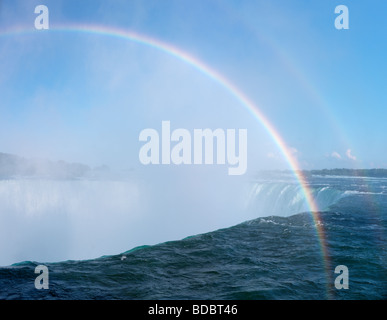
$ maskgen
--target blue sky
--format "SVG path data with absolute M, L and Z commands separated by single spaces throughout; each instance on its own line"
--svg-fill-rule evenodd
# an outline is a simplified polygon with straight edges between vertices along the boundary
M 201 73 L 173 57 L 152 48 L 124 40 L 84 33 L 52 32 L 56 25 L 76 24 L 95 25 L 131 30 L 170 44 L 198 58 L 226 77 L 257 104 L 294 152 L 302 168 L 311 169 L 342 167 L 366 168 L 387 166 L 386 141 L 387 97 L 386 64 L 387 48 L 386 1 L 258 1 L 144 1 L 71 1 L 19 1 L 2 0 L 0 8 L 0 30 L 33 29 L 35 16 L 34 7 L 42 3 L 49 8 L 51 29 L 0 37 L 0 151 L 23 156 L 82 162 L 95 166 L 105 163 L 120 169 L 138 167 L 139 133 L 144 128 L 159 128 L 162 120 L 170 120 L 173 128 L 248 128 L 249 172 L 260 169 L 287 169 L 287 163 L 260 123 L 223 88 Z M 349 30 L 334 29 L 335 7 L 343 3 L 349 7 Z

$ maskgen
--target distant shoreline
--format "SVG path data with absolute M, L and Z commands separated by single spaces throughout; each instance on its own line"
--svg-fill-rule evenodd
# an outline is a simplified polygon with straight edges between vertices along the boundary
M 301 172 L 306 175 L 321 175 L 326 176 L 324 175 L 337 176 L 343 176 L 366 177 L 370 177 L 387 178 L 387 169 L 352 169 L 340 168 L 337 168 L 333 169 L 311 170 L 302 170 Z
M 99 166 L 101 167 L 92 168 L 87 165 L 79 163 L 70 163 L 63 161 L 53 161 L 41 159 L 28 159 L 14 155 L 0 152 L 0 180 L 5 179 L 11 179 L 16 177 L 39 178 L 59 179 L 61 180 L 85 178 L 104 177 L 111 175 L 110 168 L 105 165 Z
M 338 176 L 345 177 L 382 178 L 387 178 L 387 169 L 384 168 L 362 169 L 336 168 L 332 169 L 325 169 L 303 170 L 297 170 L 296 172 L 301 176 L 306 178 L 314 176 Z M 289 175 L 293 176 L 295 171 L 287 170 L 262 170 L 257 172 L 257 177 L 261 177 L 271 178 L 277 175 L 278 176 Z
M 104 165 L 94 168 L 92 168 L 87 165 L 79 163 L 70 163 L 63 161 L 54 161 L 38 159 L 28 159 L 15 155 L 0 152 L 0 179 L 19 177 L 45 177 L 61 179 L 69 179 L 112 176 L 113 174 L 108 166 Z M 333 169 L 305 170 L 298 171 L 303 175 L 306 176 L 320 175 L 325 176 L 341 176 L 368 177 L 387 178 L 387 169 L 382 168 L 364 169 L 335 168 Z M 289 170 L 262 170 L 259 174 L 294 174 L 294 172 Z

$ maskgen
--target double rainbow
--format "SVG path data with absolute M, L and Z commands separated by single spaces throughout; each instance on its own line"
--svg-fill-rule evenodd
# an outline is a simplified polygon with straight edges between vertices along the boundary
M 46 31 L 38 31 L 34 29 L 18 28 L 10 30 L 0 33 L 0 36 L 15 36 L 21 34 L 34 34 L 37 32 L 74 32 L 112 37 L 130 41 L 156 49 L 179 60 L 184 62 L 214 81 L 222 87 L 242 105 L 263 127 L 272 139 L 287 162 L 290 168 L 301 187 L 315 226 L 325 270 L 326 276 L 326 288 L 327 298 L 330 298 L 332 281 L 331 280 L 331 269 L 329 255 L 327 248 L 325 235 L 321 218 L 319 213 L 319 209 L 313 197 L 312 193 L 300 168 L 298 161 L 277 130 L 261 111 L 257 105 L 252 101 L 235 85 L 231 81 L 209 66 L 197 58 L 176 47 L 151 37 L 131 31 L 110 27 L 94 25 L 66 25 L 64 26 L 51 27 Z

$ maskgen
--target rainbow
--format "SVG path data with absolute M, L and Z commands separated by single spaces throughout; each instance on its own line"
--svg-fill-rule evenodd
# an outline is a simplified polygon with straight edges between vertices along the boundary
M 325 270 L 326 276 L 326 286 L 327 298 L 330 298 L 332 282 L 331 279 L 331 268 L 329 254 L 327 248 L 325 234 L 318 207 L 313 198 L 311 191 L 301 170 L 298 161 L 279 133 L 269 120 L 265 116 L 254 102 L 249 99 L 241 90 L 228 79 L 212 68 L 197 58 L 172 45 L 166 43 L 159 40 L 136 32 L 110 27 L 95 25 L 65 25 L 51 27 L 51 25 L 49 30 L 37 31 L 35 29 L 19 27 L 1 32 L 0 36 L 13 36 L 23 34 L 36 34 L 36 32 L 77 32 L 112 37 L 131 41 L 143 45 L 154 48 L 187 64 L 215 82 L 222 87 L 242 105 L 263 127 L 272 139 L 287 162 L 290 168 L 301 187 L 304 195 L 315 226 Z

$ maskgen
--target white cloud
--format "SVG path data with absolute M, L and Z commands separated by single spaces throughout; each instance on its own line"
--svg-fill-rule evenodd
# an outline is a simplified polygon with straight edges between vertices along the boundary
M 350 159 L 355 161 L 356 160 L 356 156 L 352 155 L 351 153 L 351 149 L 348 149 L 346 152 L 346 156 Z
M 290 147 L 289 150 L 292 155 L 293 153 L 293 155 L 298 153 L 298 150 L 296 148 L 292 147 Z
M 331 157 L 338 159 L 342 159 L 341 155 L 337 152 L 335 151 L 331 153 Z

